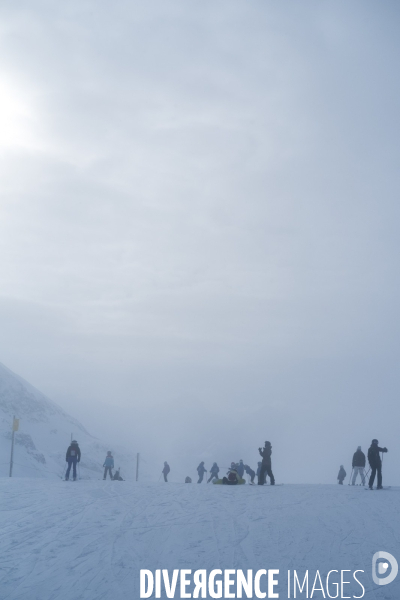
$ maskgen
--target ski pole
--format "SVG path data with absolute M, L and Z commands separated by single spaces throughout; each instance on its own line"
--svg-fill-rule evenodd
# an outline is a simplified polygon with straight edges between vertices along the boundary
M 350 485 L 351 480 L 354 468 L 355 467 L 352 467 L 352 471 L 350 477 L 348 485 Z
M 158 481 L 159 482 L 161 478 L 162 473 L 161 471 Z

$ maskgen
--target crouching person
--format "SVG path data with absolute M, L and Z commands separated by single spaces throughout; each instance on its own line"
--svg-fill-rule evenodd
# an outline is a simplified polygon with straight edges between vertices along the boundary
M 338 484 L 344 485 L 343 484 L 343 482 L 346 476 L 346 472 L 342 464 L 340 467 L 340 468 L 337 479 L 338 479 Z

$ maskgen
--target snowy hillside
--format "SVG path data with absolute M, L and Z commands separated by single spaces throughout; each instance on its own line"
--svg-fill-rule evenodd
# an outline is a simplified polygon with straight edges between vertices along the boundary
M 82 450 L 81 477 L 100 478 L 101 469 L 108 446 L 91 436 L 81 424 L 63 411 L 60 407 L 46 397 L 27 382 L 0 363 L 0 448 L 2 459 L 0 465 L 0 476 L 8 476 L 11 441 L 11 430 L 13 415 L 20 419 L 20 428 L 15 437 L 14 465 L 13 476 L 44 477 L 53 478 L 61 476 L 65 471 L 65 453 L 71 439 L 71 434 L 77 439 Z M 132 465 L 134 461 L 120 451 L 116 458 L 119 466 Z
M 199 485 L 88 481 L 71 482 L 2 478 L 0 482 L 2 509 L 0 513 L 2 567 L 0 571 L 0 585 L 5 599 L 13 600 L 137 600 L 139 596 L 139 569 L 174 569 L 279 569 L 279 598 L 287 598 L 286 578 L 288 569 L 302 575 L 309 570 L 311 580 L 318 569 L 324 582 L 329 570 L 365 570 L 358 576 L 366 590 L 364 598 L 378 600 L 397 600 L 400 596 L 400 576 L 390 585 L 378 587 L 371 579 L 371 560 L 374 553 L 383 550 L 400 559 L 399 516 L 400 488 L 369 492 L 362 487 L 295 485 L 272 487 L 243 486 L 232 488 L 204 484 Z M 347 585 L 344 596 L 360 595 L 361 588 Z M 322 592 L 315 592 L 313 598 L 323 598 Z M 307 597 L 298 593 L 297 598 Z

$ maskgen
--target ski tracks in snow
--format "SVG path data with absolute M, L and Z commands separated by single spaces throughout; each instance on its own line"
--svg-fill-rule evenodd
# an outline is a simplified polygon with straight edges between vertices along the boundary
M 208 484 L 141 484 L 107 481 L 50 482 L 45 480 L 3 479 L 0 483 L 2 502 L 0 514 L 0 545 L 1 551 L 0 584 L 3 600 L 128 600 L 139 598 L 139 569 L 256 569 L 280 568 L 281 595 L 286 598 L 286 569 L 295 569 L 299 572 L 319 570 L 324 577 L 330 569 L 365 569 L 366 599 L 391 600 L 400 597 L 399 582 L 380 588 L 372 584 L 370 575 L 372 554 L 382 549 L 399 557 L 398 505 L 400 498 L 400 490 L 395 488 L 386 493 L 367 493 L 361 487 L 303 485 L 275 487 L 243 486 L 233 488 Z

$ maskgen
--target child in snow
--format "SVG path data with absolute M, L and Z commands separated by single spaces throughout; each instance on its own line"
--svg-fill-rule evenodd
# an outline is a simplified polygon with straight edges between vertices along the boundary
M 340 468 L 337 479 L 339 484 L 343 485 L 343 480 L 344 480 L 346 476 L 346 472 L 342 464 L 340 467 Z
M 254 482 L 255 475 L 255 471 L 251 469 L 248 465 L 244 465 L 244 471 L 249 475 L 251 479 L 250 483 L 253 484 Z
M 109 452 L 108 450 L 107 455 L 105 461 L 103 465 L 104 469 L 104 475 L 103 480 L 106 480 L 107 474 L 108 471 L 109 473 L 111 481 L 113 478 L 112 470 L 114 467 L 114 459 L 110 450 Z
M 168 481 L 167 477 L 169 472 L 170 472 L 170 468 L 166 460 L 164 463 L 164 467 L 162 471 L 162 473 L 164 477 L 164 481 L 167 482 L 169 482 Z
M 239 479 L 238 474 L 236 468 L 236 464 L 232 461 L 231 466 L 231 467 L 227 474 L 227 476 L 222 478 L 222 483 L 226 485 L 237 485 Z
M 116 481 L 123 481 L 123 479 L 120 474 L 120 469 L 117 469 L 113 477 L 113 480 Z

